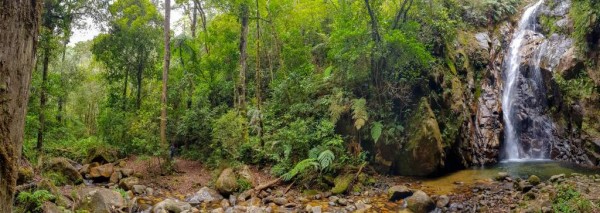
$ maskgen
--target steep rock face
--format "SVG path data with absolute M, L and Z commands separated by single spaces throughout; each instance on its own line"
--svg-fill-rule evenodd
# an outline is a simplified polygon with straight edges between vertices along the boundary
M 442 144 L 442 138 L 438 123 L 428 101 L 426 99 L 422 99 L 418 110 L 411 119 L 411 120 L 414 125 L 410 129 L 407 143 L 397 156 L 397 158 L 392 165 L 392 171 L 402 175 L 425 176 L 433 173 L 444 167 L 444 160 L 445 155 Z

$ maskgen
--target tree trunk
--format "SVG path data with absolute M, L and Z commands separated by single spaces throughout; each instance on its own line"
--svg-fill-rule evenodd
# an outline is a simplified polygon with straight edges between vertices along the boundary
M 58 111 L 56 117 L 58 123 L 61 124 L 62 124 L 63 118 L 65 97 L 64 96 L 66 95 L 62 91 L 58 98 Z M 66 39 L 63 43 L 63 48 L 62 59 L 63 69 L 60 74 L 60 86 L 63 87 L 64 87 L 64 72 L 65 72 L 64 68 L 64 64 L 66 53 L 67 45 L 68 41 Z
M 241 27 L 241 32 L 239 48 L 240 50 L 240 67 L 237 90 L 237 94 L 238 102 L 237 107 L 242 112 L 246 110 L 246 105 L 245 101 L 246 95 L 246 82 L 247 60 L 247 45 L 248 27 L 249 13 L 249 9 L 248 4 L 244 3 L 240 6 L 241 11 L 240 15 Z
M 260 67 L 260 15 L 259 2 L 260 1 L 256 0 L 256 12 L 257 16 L 256 23 L 256 58 L 255 56 L 256 64 L 255 76 L 256 80 L 256 87 L 255 92 L 257 103 L 257 109 L 259 113 L 263 113 L 261 111 L 262 100 L 261 94 L 262 86 L 262 75 Z M 257 135 L 260 141 L 261 146 L 263 146 L 262 134 L 262 130 L 263 126 L 261 118 L 260 119 L 259 117 L 258 122 L 259 127 Z
M 45 111 L 46 105 L 47 99 L 46 101 L 48 71 L 49 63 L 50 48 L 47 43 L 45 48 L 44 46 L 44 53 L 42 73 L 42 82 L 40 96 L 39 121 L 39 127 L 37 137 L 37 145 L 36 147 L 37 151 L 41 151 L 43 147 L 43 137 L 45 130 Z
M 142 87 L 143 73 L 145 61 L 144 59 L 140 59 L 141 61 L 139 62 L 137 76 L 136 75 L 137 81 L 137 86 L 136 105 L 136 109 L 140 110 L 139 109 L 141 108 L 141 95 Z M 145 57 L 145 54 L 143 54 L 143 50 L 142 53 L 140 55 L 141 57 Z
M 13 199 L 16 191 L 18 160 L 20 159 L 23 139 L 26 108 L 29 96 L 29 87 L 31 79 L 31 75 L 34 65 L 40 15 L 42 2 L 34 0 L 25 1 L 5 0 L 0 0 L 0 28 L 2 32 L 0 36 L 0 166 L 0 201 L 0 212 L 12 212 Z
M 194 1 L 192 8 L 191 25 L 191 30 L 192 38 L 195 39 L 196 37 L 197 19 L 197 12 L 198 8 L 197 1 Z
M 123 111 L 126 111 L 127 109 L 127 96 L 128 82 L 129 72 L 127 68 L 125 71 L 124 87 L 122 97 L 123 101 L 122 105 Z
M 164 57 L 162 77 L 162 83 L 161 106 L 161 117 L 160 130 L 161 146 L 165 152 L 170 148 L 169 147 L 166 134 L 167 120 L 167 92 L 168 72 L 170 61 L 170 37 L 169 39 L 170 33 L 170 0 L 165 0 L 165 10 L 164 33 Z

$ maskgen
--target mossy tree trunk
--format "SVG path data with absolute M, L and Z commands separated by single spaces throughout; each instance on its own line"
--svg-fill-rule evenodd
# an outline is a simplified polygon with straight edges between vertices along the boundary
M 21 155 L 26 111 L 26 106 L 28 102 L 30 81 L 35 59 L 35 51 L 37 43 L 38 31 L 42 2 L 37 0 L 22 1 L 8 0 L 0 0 L 0 28 L 2 32 L 0 36 L 0 166 L 0 212 L 12 212 L 13 199 L 16 191 L 18 161 Z

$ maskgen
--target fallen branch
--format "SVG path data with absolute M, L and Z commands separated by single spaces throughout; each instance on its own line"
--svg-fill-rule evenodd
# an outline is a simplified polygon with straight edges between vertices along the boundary
M 283 192 L 284 195 L 287 194 L 288 190 L 289 191 L 296 181 L 295 179 L 291 184 L 287 187 L 286 188 Z
M 29 183 L 17 186 L 16 189 L 17 192 L 21 192 L 27 190 L 28 190 L 37 186 L 37 183 L 36 182 L 32 182 L 30 183 Z
M 277 178 L 277 179 L 271 181 L 260 185 L 254 188 L 255 191 L 258 192 L 262 190 L 270 187 L 275 184 L 279 183 L 281 180 L 281 178 Z
M 355 176 L 348 186 L 347 190 L 346 188 L 346 193 L 350 192 L 353 188 L 355 182 L 358 180 L 359 176 L 364 168 L 367 164 L 368 163 L 363 163 L 357 172 Z

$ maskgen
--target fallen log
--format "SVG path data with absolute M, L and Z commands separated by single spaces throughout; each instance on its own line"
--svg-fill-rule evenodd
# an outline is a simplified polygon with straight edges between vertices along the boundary
M 281 180 L 281 178 L 277 178 L 277 179 L 271 181 L 260 185 L 254 188 L 255 191 L 258 192 L 267 188 L 271 187 L 271 186 L 276 184 L 280 182 Z

